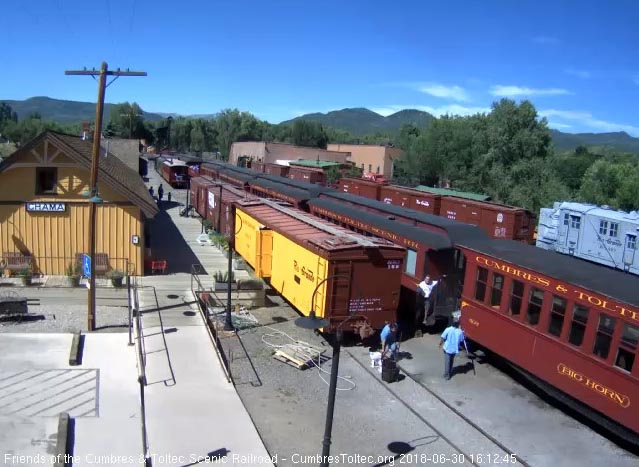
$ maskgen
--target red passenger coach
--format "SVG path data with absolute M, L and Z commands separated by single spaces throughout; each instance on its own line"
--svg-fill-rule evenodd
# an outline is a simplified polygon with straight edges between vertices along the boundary
M 492 240 L 461 247 L 466 255 L 466 269 L 462 297 L 462 324 L 467 337 L 496 353 L 526 372 L 560 390 L 571 398 L 572 402 L 599 424 L 635 443 L 639 440 L 639 418 L 636 407 L 639 403 L 639 295 L 637 291 L 637 279 L 627 274 L 513 241 Z
M 483 202 L 447 196 L 441 198 L 440 216 L 479 226 L 493 238 L 510 239 L 530 243 L 534 243 L 535 216 L 529 210 L 493 203 Z
M 171 186 L 175 188 L 183 188 L 187 186 L 189 166 L 183 161 L 176 159 L 171 159 L 163 161 L 162 165 L 162 178 Z

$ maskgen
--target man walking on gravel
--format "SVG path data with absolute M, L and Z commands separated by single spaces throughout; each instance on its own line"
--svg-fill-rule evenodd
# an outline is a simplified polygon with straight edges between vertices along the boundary
M 455 319 L 451 326 L 447 327 L 441 335 L 441 339 L 439 343 L 439 347 L 443 347 L 445 359 L 445 372 L 444 377 L 447 381 L 451 379 L 454 359 L 459 350 L 460 346 L 464 341 L 465 339 L 463 331 L 459 327 L 459 320 Z

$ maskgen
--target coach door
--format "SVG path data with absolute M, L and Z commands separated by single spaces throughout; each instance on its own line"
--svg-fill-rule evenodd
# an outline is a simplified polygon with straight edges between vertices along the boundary
M 627 233 L 625 238 L 625 242 L 623 256 L 624 269 L 629 270 L 634 261 L 635 254 L 637 247 L 637 235 L 633 234 Z
M 569 254 L 574 254 L 574 249 L 578 247 L 579 238 L 581 223 L 581 216 L 576 214 L 571 213 L 569 216 L 567 228 L 567 239 L 566 246 L 569 250 Z

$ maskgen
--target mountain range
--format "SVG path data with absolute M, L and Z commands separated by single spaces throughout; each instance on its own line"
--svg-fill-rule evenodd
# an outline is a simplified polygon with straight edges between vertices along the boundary
M 347 108 L 326 113 L 312 113 L 300 116 L 281 123 L 290 124 L 297 120 L 308 120 L 320 123 L 324 126 L 346 131 L 356 136 L 378 133 L 397 133 L 403 125 L 410 123 L 422 128 L 428 125 L 435 117 L 429 113 L 417 110 L 406 109 L 385 117 L 365 108 Z M 47 97 L 35 97 L 24 100 L 0 100 L 7 103 L 17 113 L 19 118 L 25 118 L 34 113 L 39 113 L 44 120 L 51 120 L 63 124 L 76 123 L 84 121 L 93 121 L 95 117 L 95 103 L 60 100 Z M 603 147 L 607 147 L 626 152 L 639 153 L 639 138 L 635 138 L 624 132 L 600 133 L 585 133 L 573 134 L 552 130 L 553 143 L 558 150 L 571 150 L 580 145 Z M 156 121 L 171 117 L 181 116 L 174 113 L 152 113 L 143 111 L 144 120 Z M 105 105 L 104 118 L 107 122 L 114 104 Z M 186 116 L 186 117 L 210 119 L 215 118 L 216 114 Z

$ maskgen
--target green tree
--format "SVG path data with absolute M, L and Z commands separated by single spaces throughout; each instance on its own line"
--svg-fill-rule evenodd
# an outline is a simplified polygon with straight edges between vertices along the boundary
M 125 102 L 125 103 L 114 105 L 111 110 L 110 114 L 109 125 L 116 136 L 123 138 L 145 138 L 147 135 L 147 130 L 144 124 L 143 111 L 137 103 L 133 103 Z
M 325 149 L 328 141 L 328 137 L 322 125 L 317 122 L 302 120 L 296 120 L 292 126 L 291 135 L 294 144 L 301 146 L 316 147 Z
M 518 105 L 513 101 L 508 99 L 503 99 L 499 102 L 493 104 L 492 110 L 487 117 L 488 121 L 487 134 L 491 159 L 501 163 L 508 167 L 521 159 L 544 158 L 549 154 L 551 139 L 551 135 L 545 118 L 539 119 L 535 107 L 529 101 L 525 100 Z

